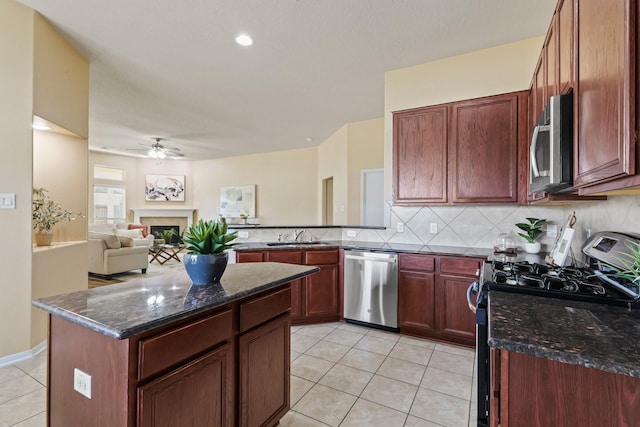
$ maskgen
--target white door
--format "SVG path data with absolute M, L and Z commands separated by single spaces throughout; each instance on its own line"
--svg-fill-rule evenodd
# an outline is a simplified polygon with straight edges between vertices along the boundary
M 366 226 L 384 226 L 384 169 L 363 169 L 361 175 L 361 225 Z

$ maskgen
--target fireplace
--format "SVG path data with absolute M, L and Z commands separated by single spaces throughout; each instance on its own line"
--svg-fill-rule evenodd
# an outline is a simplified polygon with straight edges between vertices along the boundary
M 166 244 L 177 244 L 181 242 L 179 238 L 180 234 L 180 227 L 177 225 L 150 225 L 150 232 L 157 238 L 162 238 L 162 232 L 173 229 L 174 233 L 170 241 L 165 241 Z

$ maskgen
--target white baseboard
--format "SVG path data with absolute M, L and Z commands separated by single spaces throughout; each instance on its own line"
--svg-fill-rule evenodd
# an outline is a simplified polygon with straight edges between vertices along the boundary
M 10 355 L 0 358 L 0 368 L 18 363 L 18 362 L 29 359 L 46 350 L 47 346 L 47 341 L 45 340 L 40 343 L 30 350 Z

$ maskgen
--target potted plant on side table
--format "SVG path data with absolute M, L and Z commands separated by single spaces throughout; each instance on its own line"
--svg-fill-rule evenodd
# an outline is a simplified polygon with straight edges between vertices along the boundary
M 56 224 L 62 221 L 70 221 L 74 220 L 78 217 L 84 217 L 81 213 L 74 213 L 68 210 L 64 210 L 60 204 L 56 203 L 45 194 L 48 190 L 41 188 L 33 188 L 32 213 L 32 217 L 33 229 L 37 231 L 33 234 L 37 246 L 48 246 L 52 244 L 53 234 L 51 228 Z
M 220 220 L 213 220 L 205 221 L 201 219 L 195 224 L 185 230 L 183 238 L 187 252 L 183 257 L 183 261 L 186 270 L 194 285 L 202 285 L 218 283 L 227 266 L 228 260 L 228 255 L 226 251 L 235 245 L 232 241 L 237 238 L 237 232 L 228 233 L 228 225 L 222 217 Z
M 525 243 L 525 249 L 527 253 L 535 254 L 539 253 L 541 246 L 540 242 L 536 241 L 542 233 L 542 226 L 547 223 L 547 219 L 540 219 L 531 217 L 526 219 L 529 223 L 519 223 L 514 224 L 525 233 L 518 233 L 518 235 L 525 239 L 527 243 Z

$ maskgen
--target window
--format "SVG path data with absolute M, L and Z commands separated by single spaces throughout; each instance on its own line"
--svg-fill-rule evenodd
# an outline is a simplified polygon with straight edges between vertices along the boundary
M 112 224 L 121 223 L 126 221 L 126 190 L 123 185 L 125 181 L 125 169 L 110 166 L 94 165 L 94 169 L 93 174 L 95 183 L 93 193 L 93 224 Z M 112 185 L 111 182 L 118 182 L 123 183 L 120 185 Z
M 125 215 L 126 209 L 126 191 L 123 187 L 99 185 L 95 185 L 93 194 L 94 216 L 94 224 L 112 224 L 121 223 L 126 221 Z

